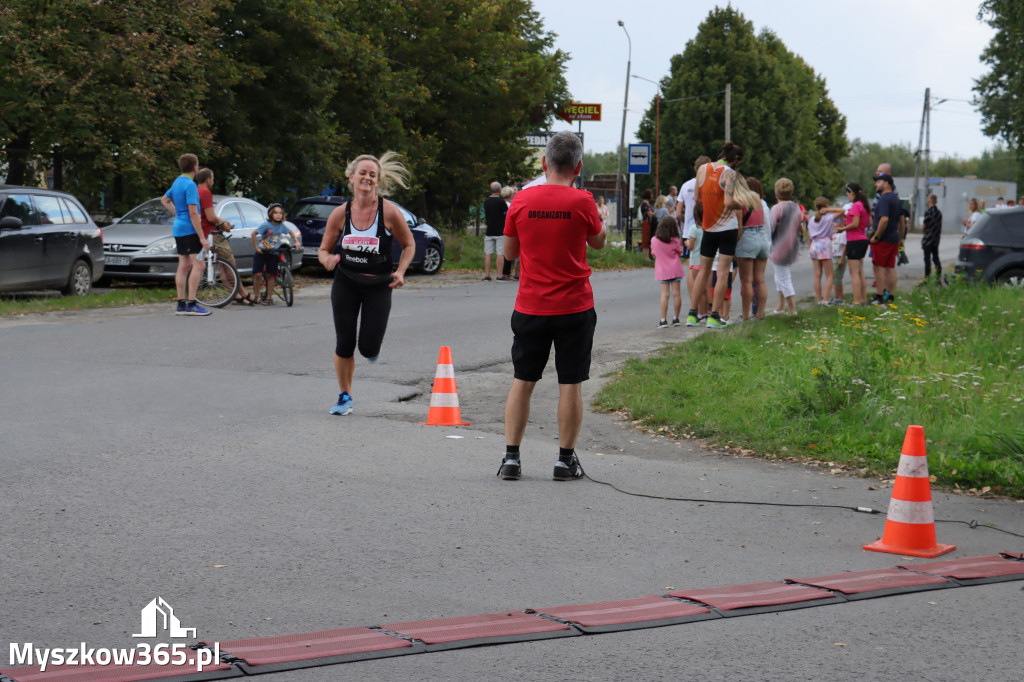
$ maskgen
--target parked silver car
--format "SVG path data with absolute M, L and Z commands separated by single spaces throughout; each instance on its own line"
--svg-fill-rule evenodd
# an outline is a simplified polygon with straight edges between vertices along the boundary
M 158 281 L 173 281 L 178 261 L 175 241 L 172 234 L 174 216 L 165 209 L 159 199 L 152 199 L 135 208 L 111 225 L 103 228 L 106 262 L 105 275 L 120 279 Z M 251 275 L 254 250 L 251 237 L 253 230 L 267 220 L 267 209 L 262 204 L 242 197 L 214 195 L 214 210 L 218 217 L 234 226 L 228 236 L 239 273 L 246 276 Z M 302 249 L 293 250 L 292 269 L 300 268 L 302 261 Z
M 56 288 L 69 295 L 85 295 L 104 272 L 104 256 L 101 231 L 81 205 L 72 195 L 57 191 L 31 187 L 0 185 L 0 292 Z

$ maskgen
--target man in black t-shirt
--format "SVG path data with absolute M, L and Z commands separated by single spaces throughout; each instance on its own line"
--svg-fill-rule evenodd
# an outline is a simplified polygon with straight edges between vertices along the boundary
M 491 281 L 490 271 L 491 253 L 496 255 L 496 272 L 501 274 L 504 263 L 503 250 L 505 218 L 507 207 L 505 200 L 500 196 L 501 186 L 500 182 L 492 182 L 490 186 L 492 194 L 484 201 L 484 209 L 486 225 L 484 244 L 484 281 Z M 504 281 L 511 278 L 500 274 L 496 279 Z

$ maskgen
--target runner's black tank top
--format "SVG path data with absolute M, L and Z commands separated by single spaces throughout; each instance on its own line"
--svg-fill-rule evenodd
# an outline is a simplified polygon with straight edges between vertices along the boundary
M 393 268 L 392 255 L 392 237 L 384 225 L 384 199 L 378 196 L 378 206 L 375 222 L 363 232 L 354 228 L 351 218 L 351 201 L 346 204 L 346 213 L 345 226 L 340 240 L 339 251 L 341 258 L 339 266 L 348 271 L 370 275 L 387 275 L 389 279 Z

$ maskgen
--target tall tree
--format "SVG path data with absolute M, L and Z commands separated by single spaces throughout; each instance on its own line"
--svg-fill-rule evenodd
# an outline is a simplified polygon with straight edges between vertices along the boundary
M 664 97 L 661 107 L 661 174 L 674 184 L 693 176 L 692 164 L 697 155 L 715 155 L 724 143 L 725 85 L 731 86 L 730 137 L 746 151 L 741 172 L 761 178 L 767 188 L 782 175 L 793 179 L 798 197 L 808 202 L 819 194 L 834 195 L 841 182 L 839 162 L 847 155 L 846 120 L 829 97 L 825 81 L 768 29 L 755 35 L 753 24 L 732 6 L 713 9 L 699 27 L 697 36 L 686 44 L 683 53 L 672 56 L 670 74 L 662 82 Z M 655 113 L 652 106 L 642 120 L 638 135 L 645 140 L 655 139 Z
M 541 19 L 528 0 L 381 0 L 372 4 L 358 3 L 362 12 L 371 12 L 375 20 L 369 38 L 390 61 L 398 80 L 416 85 L 399 93 L 399 97 L 415 98 L 415 104 L 404 109 L 396 108 L 402 131 L 396 141 L 433 151 L 427 158 L 410 157 L 429 207 L 464 213 L 475 199 L 486 193 L 489 181 L 521 179 L 525 175 L 528 153 L 521 141 L 528 131 L 552 118 L 556 103 L 569 98 L 562 72 L 567 55 L 553 48 L 554 36 L 544 31 Z
M 983 130 L 987 135 L 1001 137 L 1016 154 L 1018 160 L 1017 183 L 1024 186 L 1024 4 L 1017 0 L 986 0 L 980 4 L 978 18 L 996 29 L 996 34 L 981 55 L 981 61 L 990 67 L 990 72 L 975 81 L 975 101 L 982 115 Z
M 186 150 L 200 150 L 210 143 L 210 130 L 202 111 L 203 86 L 213 34 L 208 21 L 222 0 L 177 3 L 172 12 L 159 0 L 140 0 L 130 3 L 95 2 L 88 0 L 9 0 L 0 12 L 3 38 L 0 42 L 0 143 L 4 147 L 9 183 L 33 182 L 34 159 L 50 166 L 54 158 L 66 158 L 72 180 L 70 189 L 85 197 L 98 196 L 105 185 L 125 187 L 123 197 L 114 196 L 124 206 L 149 193 L 155 183 L 163 184 L 178 155 Z

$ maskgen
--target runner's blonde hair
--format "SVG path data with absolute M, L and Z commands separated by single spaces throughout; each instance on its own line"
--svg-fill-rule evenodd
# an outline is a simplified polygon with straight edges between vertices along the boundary
M 378 166 L 378 183 L 376 192 L 380 196 L 389 196 L 396 185 L 404 189 L 409 187 L 410 173 L 398 159 L 399 153 L 392 151 L 387 151 L 379 159 L 373 155 L 365 154 L 358 156 L 347 165 L 345 173 L 349 180 L 349 188 L 354 192 L 351 177 L 355 172 L 360 161 L 371 160 Z

